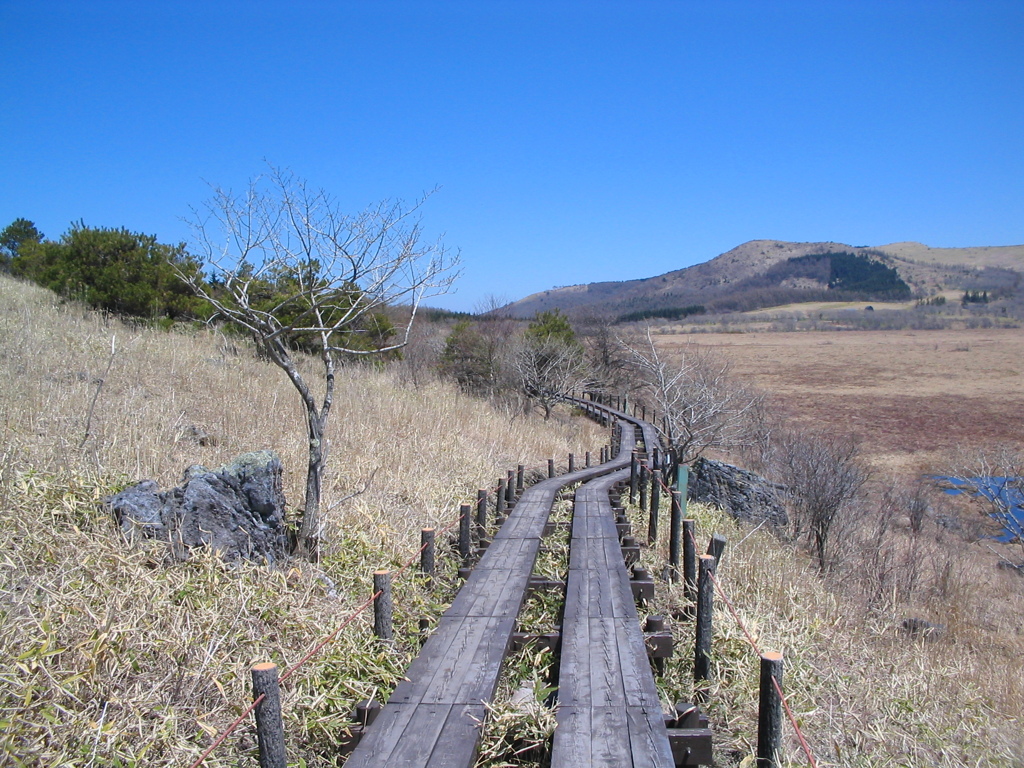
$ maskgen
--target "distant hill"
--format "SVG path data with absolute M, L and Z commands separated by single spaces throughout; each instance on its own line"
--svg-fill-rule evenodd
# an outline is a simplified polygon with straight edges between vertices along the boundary
M 1024 268 L 1024 246 L 961 248 L 932 248 L 919 243 L 905 242 L 873 247 L 848 245 L 832 242 L 800 243 L 754 239 L 706 262 L 649 278 L 563 287 L 535 293 L 508 306 L 515 317 L 532 317 L 537 311 L 558 308 L 571 315 L 595 314 L 628 319 L 657 315 L 680 317 L 697 312 L 743 311 L 796 302 L 857 299 L 876 301 L 914 296 L 925 297 L 951 290 L 1017 291 Z

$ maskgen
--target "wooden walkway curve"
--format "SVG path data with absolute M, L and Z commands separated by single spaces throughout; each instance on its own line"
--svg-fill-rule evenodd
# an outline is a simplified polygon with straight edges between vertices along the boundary
M 552 766 L 628 765 L 671 766 L 671 754 L 609 503 L 607 489 L 627 475 L 637 422 L 645 441 L 656 441 L 656 430 L 650 425 L 604 407 L 600 408 L 623 427 L 619 452 L 612 461 L 545 480 L 526 489 L 406 674 L 345 764 L 353 768 L 472 768 L 487 703 L 492 699 L 557 492 L 569 484 L 586 483 L 577 493 L 570 552 L 558 718 L 554 750 L 560 760 Z M 610 737 L 594 744 L 594 732 L 626 734 L 625 746 L 612 744 Z

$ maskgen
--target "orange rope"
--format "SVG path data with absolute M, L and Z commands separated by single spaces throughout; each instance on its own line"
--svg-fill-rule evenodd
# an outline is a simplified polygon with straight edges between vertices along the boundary
M 261 694 L 252 703 L 213 743 L 189 768 L 196 768 L 203 763 L 208 756 L 216 749 L 255 708 L 265 698 L 265 694 Z

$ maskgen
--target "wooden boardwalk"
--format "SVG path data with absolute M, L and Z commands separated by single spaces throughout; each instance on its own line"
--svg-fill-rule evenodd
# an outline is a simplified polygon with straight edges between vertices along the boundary
M 622 470 L 582 485 L 576 492 L 561 646 L 557 718 L 551 764 L 553 768 L 596 766 L 672 768 L 674 764 L 660 701 L 657 693 L 609 499 L 609 491 L 614 484 L 628 478 L 629 470 Z M 623 421 L 623 443 L 632 446 L 633 426 Z
M 628 471 L 634 433 L 631 421 L 621 420 L 623 438 L 618 455 L 610 462 L 545 480 L 526 490 L 406 673 L 406 681 L 399 685 L 345 764 L 354 768 L 442 768 L 470 768 L 474 763 L 486 702 L 492 700 L 557 491 L 569 484 L 587 482 L 581 498 L 583 513 L 574 516 L 566 616 L 574 628 L 564 636 L 560 706 L 555 748 L 563 756 L 560 766 L 617 765 L 672 765 L 665 731 L 608 500 L 608 489 Z M 607 740 L 585 752 L 581 742 L 596 731 L 609 733 L 618 729 L 627 735 L 626 748 Z M 656 439 L 653 427 L 643 423 L 645 440 Z M 564 676 L 573 669 L 577 677 L 571 682 Z M 633 756 L 633 763 L 619 759 L 624 753 Z

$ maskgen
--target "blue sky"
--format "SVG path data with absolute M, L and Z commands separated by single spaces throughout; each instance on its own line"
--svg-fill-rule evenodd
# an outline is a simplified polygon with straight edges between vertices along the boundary
M 329 190 L 353 212 L 383 198 L 412 198 L 440 185 L 424 210 L 424 227 L 461 251 L 465 271 L 454 294 L 431 303 L 469 311 L 488 294 L 514 299 L 557 285 L 646 277 L 705 261 L 749 239 L 830 240 L 865 246 L 911 239 L 942 247 L 1024 244 L 1024 2 L 966 2 L 745 2 L 504 0 L 221 2 L 1 1 L 0 15 L 0 226 L 25 216 L 55 239 L 72 223 L 129 228 L 175 243 L 189 237 L 182 217 L 211 195 L 208 183 L 239 189 L 270 160 Z

